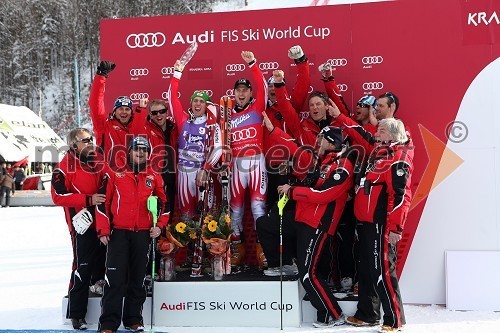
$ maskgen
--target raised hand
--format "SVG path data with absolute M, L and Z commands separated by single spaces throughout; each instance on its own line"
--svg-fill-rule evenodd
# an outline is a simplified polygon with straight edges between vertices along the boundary
M 107 78 L 109 73 L 114 70 L 114 69 L 116 66 L 116 64 L 110 61 L 101 61 L 97 68 L 97 74 L 103 76 Z
M 249 51 L 242 51 L 241 55 L 244 61 L 249 64 L 253 61 L 255 60 L 255 58 L 253 52 Z
M 274 83 L 282 83 L 284 79 L 284 71 L 280 70 L 274 70 L 273 73 L 273 77 Z
M 300 58 L 304 56 L 304 53 L 300 45 L 295 45 L 297 46 L 292 46 L 288 51 L 288 57 L 295 60 Z

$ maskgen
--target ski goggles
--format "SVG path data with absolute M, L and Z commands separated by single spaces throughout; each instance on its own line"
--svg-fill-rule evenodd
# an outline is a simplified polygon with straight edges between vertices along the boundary
M 357 103 L 357 106 L 361 108 L 370 108 L 371 106 L 370 104 L 364 103 Z

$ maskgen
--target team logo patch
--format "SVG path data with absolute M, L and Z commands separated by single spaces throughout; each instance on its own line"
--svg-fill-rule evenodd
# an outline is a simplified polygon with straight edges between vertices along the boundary
M 148 179 L 148 177 L 145 182 L 146 187 L 151 188 L 152 188 L 152 179 Z
M 125 177 L 125 173 L 117 173 L 115 174 L 117 178 L 121 178 Z
M 400 177 L 404 175 L 405 175 L 405 171 L 403 169 L 399 169 L 396 171 L 396 175 Z
M 319 177 L 322 179 L 325 179 L 326 177 L 326 172 L 321 172 Z
M 334 178 L 333 176 L 334 180 L 338 181 L 339 180 L 340 180 L 341 177 L 340 174 L 336 174 L 338 173 L 334 174 Z

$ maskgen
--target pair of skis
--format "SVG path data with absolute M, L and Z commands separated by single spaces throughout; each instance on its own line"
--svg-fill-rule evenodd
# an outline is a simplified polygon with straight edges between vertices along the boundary
M 230 167 L 232 158 L 231 147 L 231 123 L 232 101 L 227 95 L 220 98 L 219 109 L 219 114 L 217 118 L 221 130 L 222 144 L 222 156 L 221 154 L 219 177 L 222 188 L 222 192 L 221 209 L 230 217 L 229 192 L 229 187 L 231 175 Z M 209 196 L 213 196 L 213 182 L 209 172 L 208 179 L 206 188 L 200 188 L 200 193 L 199 210 L 200 214 L 199 221 L 201 227 L 204 219 L 208 211 Z M 200 235 L 196 240 L 195 245 L 191 275 L 193 277 L 201 276 L 201 268 L 203 252 L 203 242 Z M 180 59 L 181 63 L 185 66 L 192 59 L 198 48 L 196 40 L 186 49 Z M 210 150 L 210 138 L 214 135 L 213 128 L 207 128 L 208 133 L 205 145 L 206 159 L 209 155 Z M 231 274 L 230 255 L 230 250 L 228 250 L 226 256 L 226 274 Z M 209 116 L 207 113 L 207 122 Z
M 218 121 L 221 130 L 222 148 L 222 152 L 220 160 L 219 177 L 222 189 L 221 209 L 230 217 L 229 188 L 231 173 L 230 168 L 232 156 L 231 149 L 231 123 L 232 101 L 227 95 L 220 98 Z M 200 228 L 203 224 L 203 220 L 208 212 L 208 197 L 213 195 L 213 181 L 209 173 L 206 187 L 200 187 L 200 200 L 198 205 L 199 213 L 199 222 Z M 203 257 L 203 242 L 200 235 L 196 240 L 193 257 L 193 261 L 191 273 L 191 277 L 200 277 Z M 214 128 L 207 128 L 207 137 L 205 143 L 205 156 L 207 159 L 213 147 L 210 148 L 211 138 L 214 134 Z M 230 253 L 230 249 L 227 250 L 225 261 L 225 274 L 231 274 Z

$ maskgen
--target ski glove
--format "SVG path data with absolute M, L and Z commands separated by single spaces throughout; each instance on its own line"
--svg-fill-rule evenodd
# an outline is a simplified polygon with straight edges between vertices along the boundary
M 293 59 L 296 64 L 299 64 L 307 61 L 308 60 L 302 49 L 299 45 L 291 47 L 288 51 L 288 54 L 289 58 Z
M 93 222 L 93 219 L 91 213 L 85 208 L 84 208 L 78 212 L 72 219 L 72 222 L 76 232 L 81 235 L 83 235 L 88 229 Z
M 116 66 L 116 64 L 110 61 L 101 61 L 97 68 L 97 74 L 103 76 L 107 78 L 109 73 L 114 70 L 114 69 Z

